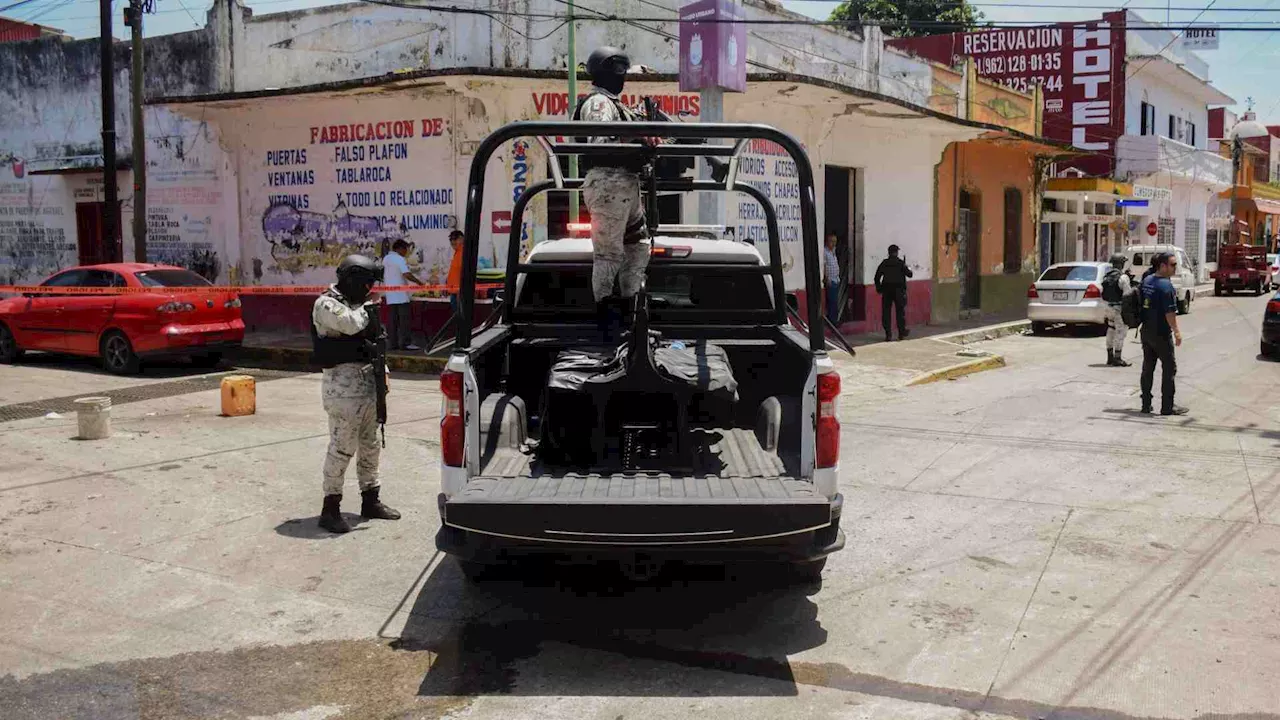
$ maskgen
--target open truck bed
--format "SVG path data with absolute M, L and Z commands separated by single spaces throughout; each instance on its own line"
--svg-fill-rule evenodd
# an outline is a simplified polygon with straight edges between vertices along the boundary
M 469 566 L 533 555 L 618 559 L 634 567 L 637 558 L 674 557 L 712 562 L 733 558 L 793 563 L 811 577 L 845 541 L 839 527 L 843 501 L 836 487 L 839 435 L 835 406 L 840 381 L 826 352 L 818 303 L 819 269 L 811 168 L 798 142 L 773 128 L 734 125 L 513 123 L 483 141 L 472 164 L 456 347 L 441 378 L 443 394 L 441 519 L 436 546 Z M 591 244 L 573 239 L 545 241 L 519 261 L 521 217 L 530 199 L 547 190 L 579 191 L 582 180 L 561 178 L 555 153 L 626 154 L 637 146 L 552 143 L 547 138 L 603 135 L 736 138 L 736 146 L 666 145 L 646 152 L 671 155 L 735 157 L 748 137 L 775 141 L 797 160 L 802 194 L 804 249 L 808 326 L 794 327 L 788 319 L 777 218 L 768 196 L 737 180 L 734 162 L 725 181 L 649 181 L 650 201 L 661 191 L 737 191 L 760 202 L 769 228 L 768 263 L 752 245 L 720 238 L 676 239 L 660 235 L 627 333 L 614 358 L 606 352 L 584 362 L 586 348 L 600 344 L 590 289 Z M 473 334 L 470 301 L 483 206 L 484 166 L 501 144 L 520 136 L 535 137 L 550 156 L 550 179 L 530 184 L 514 206 L 503 302 L 488 322 Z M 707 364 L 679 373 L 654 358 L 684 349 Z M 558 372 L 580 372 L 597 373 L 566 383 Z M 736 389 L 706 379 L 736 377 Z M 564 370 L 569 355 L 579 363 Z

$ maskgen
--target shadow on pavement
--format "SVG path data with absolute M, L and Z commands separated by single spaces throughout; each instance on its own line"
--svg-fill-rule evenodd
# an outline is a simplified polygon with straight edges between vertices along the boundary
M 304 539 L 325 539 L 341 537 L 318 526 L 319 516 L 311 517 L 286 520 L 275 527 L 275 531 L 281 536 Z M 366 522 L 361 515 L 344 512 L 343 516 L 351 526 L 353 531 L 360 530 L 362 524 Z
M 807 597 L 817 585 L 785 587 L 777 579 L 746 567 L 669 566 L 654 581 L 632 582 L 609 566 L 557 567 L 530 564 L 475 583 L 466 580 L 455 561 L 446 557 L 434 567 L 417 596 L 405 628 L 393 647 L 410 651 L 429 651 L 437 655 L 419 690 L 419 696 L 439 697 L 501 693 L 534 696 L 796 696 L 796 682 L 786 656 L 823 645 L 828 635 L 817 620 L 817 605 Z M 684 679 L 672 666 L 725 672 L 711 685 Z
M 225 363 L 216 366 L 198 363 L 189 359 L 176 357 L 162 359 L 146 360 L 142 362 L 140 373 L 134 377 L 154 379 L 180 378 L 223 371 L 229 368 Z M 102 368 L 102 361 L 98 358 L 79 356 L 60 355 L 42 352 L 27 352 L 17 364 L 25 366 L 80 372 L 105 376 L 114 376 Z

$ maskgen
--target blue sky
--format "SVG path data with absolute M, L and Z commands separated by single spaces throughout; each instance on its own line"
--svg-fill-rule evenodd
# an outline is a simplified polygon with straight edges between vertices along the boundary
M 1275 81 L 1276 69 L 1280 67 L 1280 0 L 1223 0 L 1202 15 L 1197 23 L 1230 22 L 1275 22 L 1276 32 L 1223 32 L 1220 50 L 1200 52 L 1208 63 L 1213 83 L 1239 101 L 1236 111 L 1243 111 L 1245 98 L 1253 96 L 1259 119 L 1269 124 L 1280 124 L 1280 83 Z M 59 28 L 76 37 L 93 37 L 98 35 L 97 0 L 33 0 L 29 5 L 11 11 L 11 16 Z M 1042 8 L 1011 7 L 1008 3 L 1054 5 L 1080 4 L 1059 0 L 975 0 L 988 19 L 997 22 L 1022 21 L 1058 22 L 1095 19 L 1104 11 L 1105 3 L 1100 0 L 1087 0 L 1088 8 Z M 189 31 L 203 24 L 211 2 L 204 0 L 156 0 L 157 13 L 147 17 L 147 35 Z M 1190 22 L 1197 17 L 1199 10 L 1165 12 L 1166 5 L 1153 0 L 1130 0 L 1129 6 L 1150 21 Z M 328 4 L 322 0 L 249 0 L 245 3 L 261 14 Z M 785 6 L 799 13 L 824 19 L 837 4 L 827 0 L 782 0 Z M 126 36 L 119 9 L 122 0 L 116 0 L 115 35 Z M 1196 7 L 1203 0 L 1173 0 L 1174 7 Z M 1260 8 L 1268 12 L 1246 13 L 1216 11 L 1231 8 Z M 589 6 L 600 0 L 585 0 Z

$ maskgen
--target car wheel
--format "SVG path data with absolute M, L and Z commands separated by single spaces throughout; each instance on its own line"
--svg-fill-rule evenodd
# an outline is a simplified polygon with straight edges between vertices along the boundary
M 1274 358 L 1276 353 L 1276 348 L 1273 344 L 1262 341 L 1260 343 L 1260 355 L 1266 358 Z
M 1041 335 L 1045 333 L 1048 326 L 1046 322 L 1033 321 L 1031 324 L 1031 331 L 1033 335 Z
M 1213 292 L 1215 296 L 1223 296 L 1223 291 L 1221 283 L 1215 282 Z
M 1263 293 L 1261 279 L 1254 284 L 1254 288 L 1253 293 L 1255 297 L 1259 296 Z
M 1177 301 L 1177 314 L 1182 315 L 1188 314 L 1190 310 L 1190 295 L 1189 293 L 1182 300 Z
M 127 337 L 121 331 L 112 331 L 103 336 L 100 349 L 104 369 L 114 374 L 121 375 L 130 375 L 138 373 L 140 366 L 140 360 L 134 351 Z
M 0 323 L 0 363 L 10 364 L 21 358 L 24 352 L 18 345 L 16 339 L 6 325 Z

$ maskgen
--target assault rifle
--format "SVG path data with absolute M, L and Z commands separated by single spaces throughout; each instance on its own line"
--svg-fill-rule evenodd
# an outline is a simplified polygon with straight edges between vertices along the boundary
M 653 173 L 659 180 L 679 179 L 685 171 L 693 167 L 694 158 L 679 158 L 668 157 L 658 159 L 653 165 Z M 680 122 L 663 111 L 655 99 L 645 96 L 641 107 L 637 109 L 646 121 L 655 122 Z M 723 182 L 728 175 L 728 164 L 718 158 L 707 157 L 703 158 L 711 166 L 712 178 L 717 182 Z M 704 139 L 683 139 L 674 141 L 677 144 L 706 144 Z
M 387 407 L 386 400 L 388 391 L 386 373 L 386 358 L 387 334 L 381 323 L 378 303 L 367 303 L 365 307 L 368 321 L 365 331 L 365 349 L 371 363 L 375 386 L 376 416 L 381 432 L 381 444 L 385 449 L 385 425 L 387 421 Z

